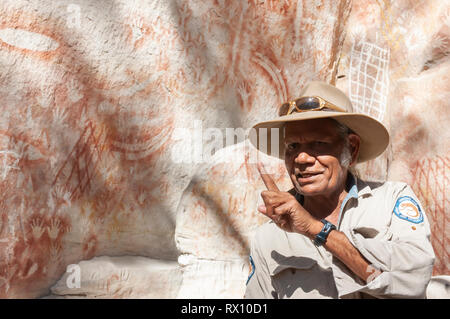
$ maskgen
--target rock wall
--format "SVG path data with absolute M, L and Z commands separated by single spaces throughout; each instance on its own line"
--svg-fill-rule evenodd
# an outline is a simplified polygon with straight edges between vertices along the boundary
M 308 1 L 233 1 L 229 0 L 201 1 L 172 0 L 162 1 L 95 1 L 3 0 L 0 5 L 0 91 L 2 115 L 0 125 L 0 298 L 70 297 L 132 298 L 242 298 L 249 270 L 248 245 L 255 228 L 266 220 L 255 211 L 263 186 L 254 167 L 255 158 L 261 157 L 286 189 L 289 185 L 282 162 L 260 155 L 245 141 L 245 133 L 254 123 L 274 117 L 278 104 L 296 96 L 304 84 L 313 79 L 334 83 L 348 92 L 356 108 L 380 119 L 392 130 L 392 144 L 382 157 L 360 167 L 360 174 L 373 178 L 403 180 L 412 184 L 428 213 L 433 229 L 433 244 L 438 256 L 435 275 L 449 275 L 447 237 L 448 219 L 446 189 L 448 182 L 448 111 L 448 47 L 450 5 L 444 1 Z

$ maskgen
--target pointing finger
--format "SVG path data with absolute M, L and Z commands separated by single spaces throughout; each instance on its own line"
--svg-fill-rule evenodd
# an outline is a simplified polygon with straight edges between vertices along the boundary
M 265 185 L 269 191 L 279 191 L 279 189 L 276 184 L 271 175 L 266 172 L 264 166 L 260 161 L 257 165 L 258 170 L 263 181 Z

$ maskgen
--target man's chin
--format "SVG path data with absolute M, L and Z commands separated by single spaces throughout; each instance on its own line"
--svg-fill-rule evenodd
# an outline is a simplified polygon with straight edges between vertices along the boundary
M 313 197 L 321 195 L 325 195 L 324 194 L 323 192 L 315 191 L 311 191 L 307 192 L 303 191 L 298 192 L 305 197 Z
M 320 180 L 319 182 L 318 178 L 312 177 L 314 178 L 309 177 L 311 178 L 297 178 L 296 177 L 294 185 L 295 184 L 297 188 L 307 191 L 308 190 L 316 190 L 320 188 Z
M 316 196 L 321 195 L 323 195 L 325 192 L 322 188 L 316 185 L 312 184 L 301 185 L 298 183 L 296 183 L 295 188 L 297 191 L 297 192 L 306 197 Z

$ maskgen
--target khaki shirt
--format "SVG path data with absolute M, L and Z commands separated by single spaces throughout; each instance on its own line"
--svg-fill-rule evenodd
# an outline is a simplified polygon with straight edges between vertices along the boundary
M 420 202 L 407 184 L 398 182 L 389 182 L 383 183 L 365 182 L 350 175 L 349 193 L 342 204 L 337 227 L 371 264 L 369 271 L 376 278 L 366 284 L 322 246 L 317 248 L 309 238 L 300 234 L 283 231 L 271 221 L 259 227 L 256 232 L 251 244 L 251 254 L 252 272 L 247 283 L 245 298 L 363 298 L 367 297 L 386 298 L 424 298 L 427 285 L 431 277 L 435 256 L 430 241 L 430 227 Z

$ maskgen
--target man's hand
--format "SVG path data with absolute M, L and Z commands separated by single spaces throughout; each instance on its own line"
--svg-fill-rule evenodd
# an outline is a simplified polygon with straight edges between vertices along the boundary
M 268 190 L 261 193 L 265 205 L 260 205 L 257 210 L 270 218 L 282 229 L 289 232 L 296 232 L 313 238 L 316 234 L 317 222 L 321 223 L 302 207 L 295 197 L 289 193 L 280 191 L 273 179 L 270 175 L 266 173 L 262 163 L 258 163 L 258 170 L 264 183 Z
M 312 239 L 319 233 L 323 225 L 319 220 L 314 217 L 300 205 L 294 196 L 287 192 L 280 191 L 271 176 L 265 172 L 263 164 L 258 163 L 258 170 L 268 190 L 261 193 L 263 199 L 265 204 L 258 207 L 258 211 L 269 217 L 282 229 L 289 232 L 296 232 L 305 235 Z M 373 270 L 369 263 L 353 245 L 349 240 L 344 233 L 334 230 L 330 234 L 324 247 L 340 260 L 355 274 L 366 282 L 368 282 L 374 278 L 380 273 L 379 271 L 374 275 L 372 274 Z

